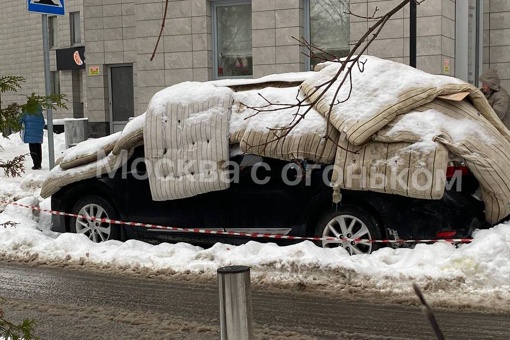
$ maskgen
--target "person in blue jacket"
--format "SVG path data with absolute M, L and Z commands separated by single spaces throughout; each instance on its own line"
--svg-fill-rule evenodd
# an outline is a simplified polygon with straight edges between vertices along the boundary
M 45 121 L 42 112 L 42 108 L 39 107 L 38 113 L 33 114 L 23 113 L 20 121 L 22 125 L 22 138 L 24 143 L 28 143 L 31 157 L 33 161 L 33 170 L 38 170 L 42 169 L 42 153 L 43 131 L 45 125 Z

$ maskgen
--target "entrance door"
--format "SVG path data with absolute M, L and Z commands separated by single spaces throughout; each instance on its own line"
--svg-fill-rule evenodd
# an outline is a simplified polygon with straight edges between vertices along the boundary
M 83 98 L 82 77 L 83 70 L 81 69 L 79 70 L 72 70 L 72 96 L 73 114 L 73 118 L 84 118 L 83 102 Z
M 134 117 L 134 99 L 133 76 L 133 65 L 111 65 L 109 68 L 109 95 L 110 100 L 109 104 L 110 116 L 110 133 L 114 133 L 122 130 L 129 120 L 130 117 Z

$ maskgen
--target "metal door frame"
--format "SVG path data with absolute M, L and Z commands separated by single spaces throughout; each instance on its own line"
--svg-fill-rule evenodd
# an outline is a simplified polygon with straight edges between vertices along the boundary
M 480 86 L 478 79 L 483 70 L 483 59 L 484 37 L 483 25 L 484 9 L 484 0 L 474 0 L 475 18 L 474 17 L 475 32 L 476 36 L 469 36 L 469 1 L 457 1 L 455 5 L 456 15 L 455 26 L 456 24 L 455 41 L 455 72 L 454 76 L 465 81 L 469 81 L 469 71 L 473 73 L 472 81 L 475 86 Z M 468 49 L 469 43 L 469 39 L 475 39 L 473 69 L 469 70 L 469 59 L 468 55 L 470 51 Z

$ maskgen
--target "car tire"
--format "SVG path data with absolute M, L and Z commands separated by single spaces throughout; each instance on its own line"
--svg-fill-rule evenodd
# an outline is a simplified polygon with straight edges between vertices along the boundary
M 120 240 L 120 226 L 114 224 L 82 217 L 73 217 L 71 220 L 70 231 L 74 233 L 81 233 L 86 235 L 91 241 L 98 243 L 110 240 Z M 117 219 L 118 216 L 113 206 L 108 201 L 101 197 L 97 196 L 87 196 L 80 199 L 74 206 L 72 210 L 73 214 L 94 217 L 97 219 L 109 218 L 107 219 Z
M 352 205 L 339 205 L 336 209 L 332 209 L 325 212 L 316 227 L 315 236 L 320 237 L 334 237 L 339 240 L 324 240 L 318 241 L 318 245 L 327 248 L 338 247 L 342 247 L 348 251 L 350 255 L 357 254 L 368 254 L 380 248 L 381 244 L 372 241 L 381 239 L 381 231 L 376 219 L 370 212 L 360 207 Z M 342 238 L 369 240 L 367 241 L 349 241 L 345 240 L 341 241 Z

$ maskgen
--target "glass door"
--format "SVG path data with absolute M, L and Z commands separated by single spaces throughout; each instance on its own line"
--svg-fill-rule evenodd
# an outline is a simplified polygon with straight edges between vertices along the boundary
M 129 120 L 130 117 L 134 117 L 134 100 L 133 67 L 132 65 L 111 65 L 109 68 L 109 93 L 110 129 L 110 133 L 114 133 L 122 130 Z

